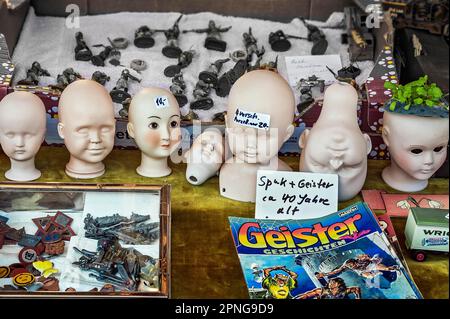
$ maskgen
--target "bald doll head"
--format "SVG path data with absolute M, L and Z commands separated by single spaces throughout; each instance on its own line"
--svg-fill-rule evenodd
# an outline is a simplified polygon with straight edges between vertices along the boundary
M 276 156 L 283 143 L 290 138 L 294 130 L 293 124 L 295 108 L 295 100 L 292 90 L 286 80 L 276 73 L 268 70 L 259 70 L 246 73 L 233 86 L 230 92 L 226 122 L 228 137 L 230 148 L 237 158 L 249 163 L 266 163 Z
M 0 143 L 6 155 L 12 159 L 18 161 L 26 161 L 34 158 L 40 147 L 45 137 L 46 129 L 46 112 L 44 104 L 38 97 L 31 93 L 19 91 L 6 95 L 0 103 Z
M 130 136 L 135 139 L 137 145 L 142 152 L 147 156 L 151 158 L 167 158 L 177 147 L 181 139 L 179 106 L 175 98 L 172 93 L 164 89 L 158 88 L 144 88 L 135 95 L 132 100 L 129 109 L 129 123 L 127 128 Z
M 82 161 L 93 163 L 101 162 L 111 151 L 114 145 L 115 127 L 115 120 L 113 104 L 110 96 L 105 88 L 97 82 L 89 80 L 78 80 L 66 87 L 61 96 L 59 103 L 59 117 L 58 132 L 61 138 L 63 138 L 66 146 L 72 156 Z

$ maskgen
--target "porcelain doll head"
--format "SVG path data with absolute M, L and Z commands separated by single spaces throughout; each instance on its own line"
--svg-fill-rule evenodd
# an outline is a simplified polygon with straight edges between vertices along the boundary
M 332 85 L 326 90 L 321 114 L 311 130 L 307 129 L 301 135 L 299 142 L 300 148 L 302 149 L 300 161 L 300 171 L 320 173 L 331 173 L 339 175 L 339 201 L 351 199 L 362 189 L 367 173 L 367 155 L 371 150 L 372 145 L 370 138 L 367 134 L 362 134 L 357 121 L 357 108 L 358 96 L 356 91 L 350 84 L 339 82 Z
M 277 157 L 279 149 L 292 135 L 294 131 L 293 123 L 295 108 L 295 100 L 292 90 L 286 80 L 277 73 L 266 70 L 259 70 L 246 73 L 233 86 L 230 92 L 226 120 L 228 142 L 231 152 L 235 155 L 235 160 L 248 163 L 257 163 L 266 164 Z
M 46 131 L 46 110 L 44 105 L 40 98 L 29 92 L 24 92 L 18 91 L 6 95 L 0 103 L 0 143 L 3 150 L 10 159 L 12 168 L 5 173 L 5 178 L 16 181 L 29 181 L 37 179 L 41 176 L 41 172 L 35 168 L 34 159 L 45 137 Z
M 137 170 L 137 174 L 147 177 L 160 177 L 169 175 L 171 170 L 167 162 L 168 157 L 177 149 L 181 140 L 180 117 L 180 113 L 179 106 L 176 99 L 172 93 L 162 88 L 144 88 L 135 95 L 132 100 L 129 109 L 129 122 L 127 128 L 129 135 L 134 138 L 137 145 L 141 151 L 141 163 Z
M 213 129 L 207 129 L 194 141 L 192 146 L 189 151 L 186 152 L 185 156 L 187 160 L 186 178 L 188 182 L 194 185 L 198 185 L 203 184 L 206 180 L 215 175 L 220 168 L 224 160 L 225 153 L 224 148 L 224 139 L 222 134 L 219 130 Z
M 389 150 L 391 158 L 391 165 L 384 170 L 382 176 L 384 181 L 393 188 L 401 191 L 412 192 L 423 190 L 428 184 L 428 180 L 442 165 L 446 159 L 449 136 L 449 118 L 425 117 L 414 115 L 401 114 L 385 111 L 382 134 L 383 139 Z
M 114 145 L 115 129 L 115 116 L 112 100 L 107 90 L 100 84 L 91 80 L 79 80 L 68 85 L 61 95 L 59 103 L 59 115 L 58 132 L 65 144 L 70 154 L 70 158 L 69 162 L 66 166 L 66 174 L 74 178 L 94 178 L 103 175 L 105 171 L 105 167 L 103 161 L 112 150 Z

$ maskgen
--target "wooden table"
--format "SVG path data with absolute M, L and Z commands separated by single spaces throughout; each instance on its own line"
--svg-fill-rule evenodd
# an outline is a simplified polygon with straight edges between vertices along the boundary
M 172 184 L 172 298 L 248 298 L 247 290 L 229 228 L 228 216 L 254 217 L 254 204 L 234 201 L 219 196 L 218 177 L 213 178 L 201 186 L 194 187 L 185 180 L 185 164 L 172 165 L 173 174 L 164 178 L 144 178 L 134 172 L 139 163 L 141 153 L 131 150 L 114 150 L 105 162 L 107 169 L 105 176 L 88 181 L 94 183 Z M 425 298 L 449 298 L 449 262 L 448 255 L 431 254 L 426 262 L 418 263 L 410 258 L 404 246 L 404 232 L 405 219 L 394 219 L 393 222 L 403 250 L 414 279 Z M 38 154 L 36 161 L 43 174 L 37 182 L 78 182 L 64 174 L 64 167 L 69 157 L 65 148 L 51 147 L 43 147 Z M 381 179 L 381 171 L 389 162 L 370 160 L 368 174 L 364 189 L 382 189 L 392 193 L 399 192 L 389 188 Z M 448 194 L 449 179 L 432 179 L 428 188 L 422 193 L 435 194 Z M 4 154 L 0 154 L 0 180 L 4 180 L 4 173 L 9 166 L 9 161 Z M 285 160 L 293 169 L 298 170 L 298 158 L 286 158 Z M 339 204 L 340 209 L 363 199 L 359 195 L 353 199 Z

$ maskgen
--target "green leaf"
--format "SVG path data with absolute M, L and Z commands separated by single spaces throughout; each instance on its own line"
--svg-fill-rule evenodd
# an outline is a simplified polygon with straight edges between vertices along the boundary
M 443 93 L 440 88 L 436 87 L 433 87 L 428 90 L 430 91 L 428 91 L 431 96 L 436 99 L 440 99 L 443 95 Z
M 425 101 L 421 98 L 416 98 L 415 100 L 414 98 L 414 103 L 417 105 L 423 105 L 421 104 Z
M 408 104 L 406 105 L 405 105 L 404 109 L 407 110 L 409 110 L 411 105 L 412 104 Z
M 391 111 L 395 111 L 396 105 L 397 105 L 397 101 L 392 101 L 390 105 L 390 109 Z
M 426 100 L 425 102 L 427 106 L 432 107 L 436 104 L 435 103 L 433 100 Z
M 427 92 L 428 91 L 424 89 L 426 88 L 420 87 L 418 87 L 416 91 L 418 95 L 422 96 L 426 96 Z
M 392 90 L 396 89 L 397 87 L 396 85 L 388 81 L 387 80 L 384 84 L 384 88 Z

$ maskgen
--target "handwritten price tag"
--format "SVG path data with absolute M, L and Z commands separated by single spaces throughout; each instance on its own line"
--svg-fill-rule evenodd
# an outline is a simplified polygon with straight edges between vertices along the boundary
M 155 97 L 154 100 L 155 107 L 159 109 L 166 108 L 170 106 L 169 101 L 167 97 L 168 96 L 157 96 L 159 97 Z
M 233 121 L 237 124 L 249 127 L 266 130 L 270 130 L 270 115 L 268 114 L 253 112 L 248 112 L 238 108 L 234 115 Z
M 297 172 L 286 172 L 259 170 L 257 176 L 256 213 L 255 219 L 306 219 L 323 217 L 338 210 L 338 175 L 334 174 L 321 174 Z

